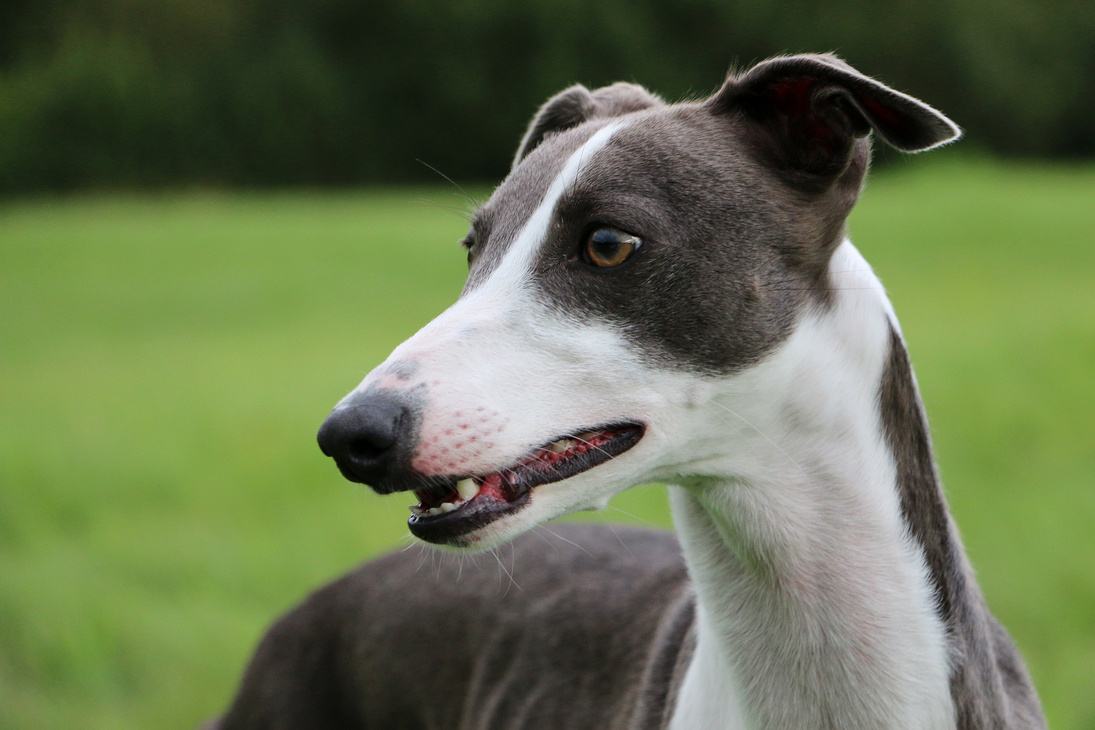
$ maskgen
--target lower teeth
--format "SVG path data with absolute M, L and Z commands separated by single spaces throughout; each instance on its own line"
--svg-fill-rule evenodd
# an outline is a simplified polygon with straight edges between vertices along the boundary
M 455 486 L 458 496 L 454 502 L 443 502 L 439 506 L 427 508 L 420 505 L 410 505 L 410 510 L 414 516 L 436 516 L 454 511 L 476 497 L 481 490 L 481 485 L 471 478 L 458 480 Z M 576 448 L 580 453 L 591 447 L 596 448 L 594 441 L 602 437 L 604 431 L 590 431 L 568 438 L 561 439 L 548 445 L 547 451 L 557 454 L 563 453 Z M 484 479 L 484 487 L 497 488 L 501 486 L 504 480 L 501 474 L 492 474 Z
M 414 516 L 434 516 L 454 511 L 466 503 L 466 500 L 460 500 L 456 502 L 445 502 L 436 507 L 427 508 L 417 505 L 413 505 L 409 508 Z

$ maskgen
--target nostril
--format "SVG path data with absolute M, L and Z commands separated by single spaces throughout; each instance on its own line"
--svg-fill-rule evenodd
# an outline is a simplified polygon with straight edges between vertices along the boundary
M 358 439 L 348 444 L 348 455 L 352 460 L 362 462 L 370 462 L 382 458 L 389 448 L 394 444 L 394 440 L 383 439 L 388 443 L 382 443 L 374 439 Z
M 407 411 L 402 400 L 387 393 L 375 394 L 350 402 L 335 409 L 325 421 L 318 434 L 319 445 L 324 454 L 334 459 L 341 472 L 350 480 L 380 486 L 398 466 L 401 438 L 406 436 L 404 424 Z
M 361 409 L 356 415 L 358 416 L 353 428 L 347 433 L 346 452 L 348 457 L 355 462 L 368 464 L 385 458 L 386 454 L 397 443 L 403 412 L 401 408 L 394 410 L 384 405 L 378 408 L 376 404 L 368 404 L 374 407 Z

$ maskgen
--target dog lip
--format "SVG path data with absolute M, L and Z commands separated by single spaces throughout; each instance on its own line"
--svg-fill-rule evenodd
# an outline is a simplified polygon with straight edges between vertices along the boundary
M 485 475 L 452 477 L 434 483 L 431 487 L 414 490 L 420 501 L 407 523 L 413 535 L 428 542 L 443 544 L 457 542 L 462 537 L 524 507 L 535 487 L 564 480 L 594 468 L 626 452 L 638 443 L 645 434 L 646 426 L 637 422 L 625 422 L 595 427 L 585 428 L 557 438 L 531 451 L 511 466 Z M 457 483 L 465 479 L 474 479 L 480 490 L 469 499 L 462 499 L 457 492 Z M 438 509 L 447 502 L 457 505 L 447 511 L 429 514 L 430 508 Z M 559 450 L 561 442 L 571 442 L 563 450 Z

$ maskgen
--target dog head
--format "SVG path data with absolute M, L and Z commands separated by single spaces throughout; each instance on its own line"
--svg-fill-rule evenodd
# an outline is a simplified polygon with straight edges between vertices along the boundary
M 510 174 L 476 215 L 466 241 L 470 274 L 459 301 L 403 344 L 335 408 L 320 430 L 319 443 L 348 479 L 369 484 L 379 492 L 414 491 L 410 531 L 426 541 L 454 546 L 491 546 L 558 515 L 599 506 L 630 485 L 698 476 L 725 447 L 726 425 L 703 406 L 774 354 L 806 313 L 829 305 L 829 260 L 844 238 L 844 222 L 858 195 L 869 163 L 869 132 L 901 150 L 918 152 L 958 138 L 959 129 L 937 111 L 856 72 L 832 55 L 774 58 L 730 79 L 705 101 L 668 105 L 635 85 L 619 84 L 591 92 L 577 85 L 550 99 L 535 116 L 518 149 Z

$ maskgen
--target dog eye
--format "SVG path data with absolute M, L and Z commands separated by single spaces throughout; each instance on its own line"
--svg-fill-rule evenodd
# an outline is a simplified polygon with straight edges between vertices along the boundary
M 476 241 L 473 234 L 469 233 L 465 238 L 460 241 L 460 245 L 467 251 L 467 259 L 469 267 L 473 263 L 477 250 Z
M 616 228 L 606 226 L 594 229 L 586 239 L 583 249 L 583 255 L 587 263 L 603 268 L 610 268 L 620 265 L 630 257 L 641 245 L 641 239 L 633 235 Z

